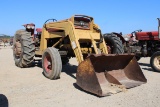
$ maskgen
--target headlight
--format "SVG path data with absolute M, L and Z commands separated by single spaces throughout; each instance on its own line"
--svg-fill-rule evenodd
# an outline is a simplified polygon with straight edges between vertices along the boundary
M 31 26 L 31 29 L 34 29 L 35 27 L 36 26 Z
M 32 27 L 29 25 L 27 25 L 27 29 L 30 29 Z

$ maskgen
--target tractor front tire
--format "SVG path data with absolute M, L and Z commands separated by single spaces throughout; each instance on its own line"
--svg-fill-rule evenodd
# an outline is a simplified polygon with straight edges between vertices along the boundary
M 42 57 L 42 61 L 43 73 L 45 76 L 46 77 L 52 80 L 52 79 L 56 79 L 60 78 L 60 76 L 62 68 L 62 64 L 61 57 L 57 49 L 53 47 L 50 47 L 46 49 L 46 51 L 45 49 L 43 54 Z
M 22 68 L 29 67 L 31 66 L 33 61 L 34 61 L 35 52 L 35 48 L 34 43 L 32 39 L 31 33 L 24 30 L 19 30 L 17 31 L 16 32 L 16 33 L 14 37 L 13 46 L 13 54 L 16 67 L 17 66 Z
M 103 35 L 105 41 L 107 46 L 108 49 L 109 47 L 108 52 L 109 50 L 109 54 L 123 54 L 124 52 L 124 48 L 122 42 L 118 36 L 117 38 L 117 35 L 111 33 L 107 33 Z
M 160 72 L 160 51 L 159 51 L 157 52 L 156 52 L 152 55 L 150 60 L 150 64 L 152 68 L 155 72 Z

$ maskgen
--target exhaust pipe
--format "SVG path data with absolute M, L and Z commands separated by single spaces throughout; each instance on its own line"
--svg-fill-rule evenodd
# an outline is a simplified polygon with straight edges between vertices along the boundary
M 158 36 L 160 40 L 160 18 L 156 18 L 158 19 L 158 33 L 159 35 Z

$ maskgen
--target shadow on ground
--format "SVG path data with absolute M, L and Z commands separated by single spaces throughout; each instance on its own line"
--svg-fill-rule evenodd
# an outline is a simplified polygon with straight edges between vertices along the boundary
M 143 66 L 142 69 L 145 70 L 153 72 L 156 72 L 154 71 L 153 70 L 150 65 L 151 64 L 145 63 L 139 63 L 140 66 Z M 145 67 L 145 68 L 144 69 L 144 67 Z
M 75 83 L 73 83 L 73 85 L 74 87 L 82 92 L 84 92 L 93 96 L 95 96 L 101 98 L 104 96 L 99 96 L 97 95 L 84 90 Z
M 73 75 L 77 72 L 77 66 L 76 65 L 72 65 L 68 63 L 67 64 L 62 66 L 62 72 L 64 72 L 68 75 L 75 79 L 76 79 L 76 76 Z M 42 68 L 42 64 L 41 60 L 35 60 L 32 65 L 34 65 L 30 67 L 36 67 L 34 66 L 41 68 Z
M 36 66 L 42 68 L 42 64 L 41 59 L 36 59 L 38 60 L 34 60 L 33 65 L 34 68 Z
M 75 79 L 76 79 L 76 76 L 73 75 L 77 72 L 77 66 L 76 65 L 72 65 L 68 63 L 65 65 L 63 65 L 62 70 L 62 72 L 64 72 L 68 75 Z
M 139 63 L 140 66 L 143 66 L 142 69 L 145 70 L 152 72 L 157 72 L 152 69 L 150 64 L 144 63 Z M 144 67 L 145 67 L 145 68 L 144 69 Z
M 155 72 L 152 68 L 141 68 L 148 71 Z
M 144 66 L 151 67 L 150 64 L 146 63 L 139 63 L 139 65 Z
M 0 94 L 0 107 L 9 107 L 8 100 L 6 96 L 2 94 Z

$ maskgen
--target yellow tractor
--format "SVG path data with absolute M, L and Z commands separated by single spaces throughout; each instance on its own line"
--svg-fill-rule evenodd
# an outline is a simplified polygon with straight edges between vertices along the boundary
M 62 69 L 62 65 L 68 62 L 70 57 L 76 57 L 79 64 L 78 66 L 76 75 L 77 85 L 83 89 L 99 96 L 104 96 L 109 95 L 123 91 L 128 88 L 135 87 L 147 82 L 147 81 L 135 58 L 133 54 L 108 54 L 108 50 L 107 48 L 99 27 L 94 23 L 94 19 L 91 17 L 83 15 L 75 15 L 68 19 L 60 21 L 56 21 L 55 19 L 51 19 L 46 21 L 42 29 L 37 29 L 37 34 L 34 34 L 35 25 L 33 23 L 24 25 L 26 29 L 17 31 L 14 37 L 13 50 L 14 58 L 16 66 L 21 67 L 21 68 L 30 66 L 34 60 L 34 56 L 42 56 L 42 62 L 43 72 L 46 77 L 50 79 L 55 79 L 59 78 Z

